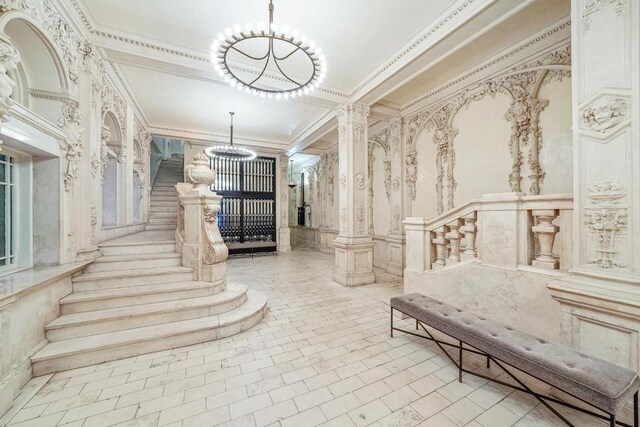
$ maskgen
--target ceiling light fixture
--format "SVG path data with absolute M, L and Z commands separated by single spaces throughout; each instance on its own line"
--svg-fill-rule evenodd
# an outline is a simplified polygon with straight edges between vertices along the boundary
M 249 149 L 243 147 L 233 146 L 233 120 L 234 112 L 229 112 L 230 116 L 230 143 L 227 145 L 219 145 L 210 147 L 205 150 L 205 154 L 210 157 L 215 157 L 226 160 L 247 161 L 252 160 L 256 158 L 256 153 Z
M 325 57 L 320 48 L 316 46 L 315 42 L 302 35 L 296 30 L 291 30 L 285 25 L 280 26 L 273 22 L 273 14 L 274 10 L 273 1 L 269 2 L 269 22 L 268 27 L 261 23 L 256 26 L 247 23 L 244 28 L 237 24 L 221 33 L 213 43 L 211 47 L 211 58 L 215 70 L 233 87 L 251 94 L 280 100 L 308 94 L 319 87 L 325 77 L 327 68 Z M 229 65 L 229 56 L 231 52 L 238 53 L 240 58 L 252 60 L 260 70 L 257 77 L 242 77 L 238 75 L 238 69 Z M 312 72 L 305 80 L 299 81 L 283 70 L 286 60 L 300 60 L 300 58 L 310 63 Z M 290 87 L 282 89 L 274 89 L 268 86 L 262 81 L 268 66 L 272 62 L 275 66 L 280 78 L 286 82 Z M 259 49 L 254 40 L 267 41 L 266 55 L 249 53 L 246 51 Z M 277 56 L 275 48 L 276 44 L 279 52 L 284 52 L 281 56 Z

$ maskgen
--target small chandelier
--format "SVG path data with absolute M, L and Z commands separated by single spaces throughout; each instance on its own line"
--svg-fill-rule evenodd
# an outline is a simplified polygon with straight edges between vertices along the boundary
M 230 116 L 230 143 L 227 145 L 219 145 L 210 147 L 205 150 L 205 154 L 211 158 L 215 157 L 226 160 L 249 161 L 256 158 L 256 153 L 249 149 L 243 147 L 233 146 L 233 120 L 234 112 L 229 112 Z
M 297 30 L 291 30 L 285 25 L 280 26 L 273 22 L 273 14 L 274 10 L 273 1 L 269 2 L 269 23 L 267 29 L 262 22 L 255 27 L 251 24 L 246 24 L 244 28 L 236 24 L 231 28 L 227 28 L 224 33 L 220 33 L 211 46 L 211 59 L 214 65 L 214 69 L 233 87 L 251 94 L 269 98 L 286 99 L 307 94 L 318 88 L 325 78 L 327 66 L 324 55 L 314 41 L 310 41 L 305 35 L 301 35 Z M 228 63 L 228 56 L 231 51 L 238 53 L 245 58 L 254 62 L 260 70 L 257 77 L 240 77 L 231 69 Z M 296 52 L 302 52 L 306 62 L 310 63 L 312 72 L 305 80 L 297 80 L 283 70 L 283 63 L 289 59 L 295 59 Z M 291 87 L 284 89 L 273 89 L 261 83 L 270 62 L 274 64 L 280 74 L 278 78 L 287 82 Z M 248 53 L 246 49 L 250 48 L 257 49 L 256 40 L 266 41 L 266 54 L 260 54 Z M 278 49 L 287 50 L 281 56 L 275 55 L 274 42 L 278 43 Z

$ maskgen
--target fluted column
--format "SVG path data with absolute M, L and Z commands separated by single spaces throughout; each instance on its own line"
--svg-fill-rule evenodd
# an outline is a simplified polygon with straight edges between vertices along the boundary
M 367 133 L 368 129 L 367 120 L 369 108 L 363 105 L 343 105 L 338 111 L 339 131 L 339 235 L 334 242 L 335 250 L 335 259 L 334 280 L 345 286 L 355 286 L 373 283 L 376 279 L 373 270 L 373 241 L 368 232 L 368 224 L 369 220 L 366 212 L 369 196 L 367 191 L 368 175 L 368 140 Z
M 291 251 L 291 243 L 289 223 L 289 199 L 291 188 L 288 186 L 289 182 L 289 157 L 284 153 L 279 156 L 278 160 L 279 164 L 278 189 L 279 198 L 278 202 L 279 206 L 278 231 L 278 252 L 286 252 Z

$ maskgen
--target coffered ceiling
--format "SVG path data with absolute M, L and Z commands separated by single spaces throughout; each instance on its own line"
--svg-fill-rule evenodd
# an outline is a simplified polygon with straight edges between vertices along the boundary
M 412 92 L 399 89 L 447 56 L 516 13 L 535 0 L 274 0 L 275 21 L 305 33 L 322 47 L 328 62 L 327 77 L 321 88 L 311 96 L 287 100 L 262 99 L 230 88 L 214 71 L 209 59 L 209 46 L 218 33 L 235 24 L 268 22 L 268 0 L 108 0 L 69 0 L 92 32 L 92 41 L 104 51 L 128 84 L 153 132 L 158 135 L 187 139 L 212 140 L 226 138 L 228 130 L 228 111 L 236 112 L 235 130 L 239 142 L 250 145 L 297 152 L 313 144 L 318 148 L 330 146 L 336 135 L 335 108 L 349 102 L 379 103 L 373 110 L 373 122 L 399 114 L 398 106 L 412 97 Z M 274 79 L 269 83 L 278 88 L 279 82 Z

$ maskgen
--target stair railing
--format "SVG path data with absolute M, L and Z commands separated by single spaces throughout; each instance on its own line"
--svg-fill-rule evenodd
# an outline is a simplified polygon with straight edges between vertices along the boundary
M 404 221 L 406 236 L 406 269 L 415 272 L 436 271 L 465 262 L 478 262 L 484 265 L 507 269 L 526 268 L 553 270 L 568 270 L 571 266 L 571 228 L 573 208 L 573 199 L 571 194 L 531 196 L 515 193 L 486 194 L 480 199 L 472 200 L 434 218 L 410 217 Z

